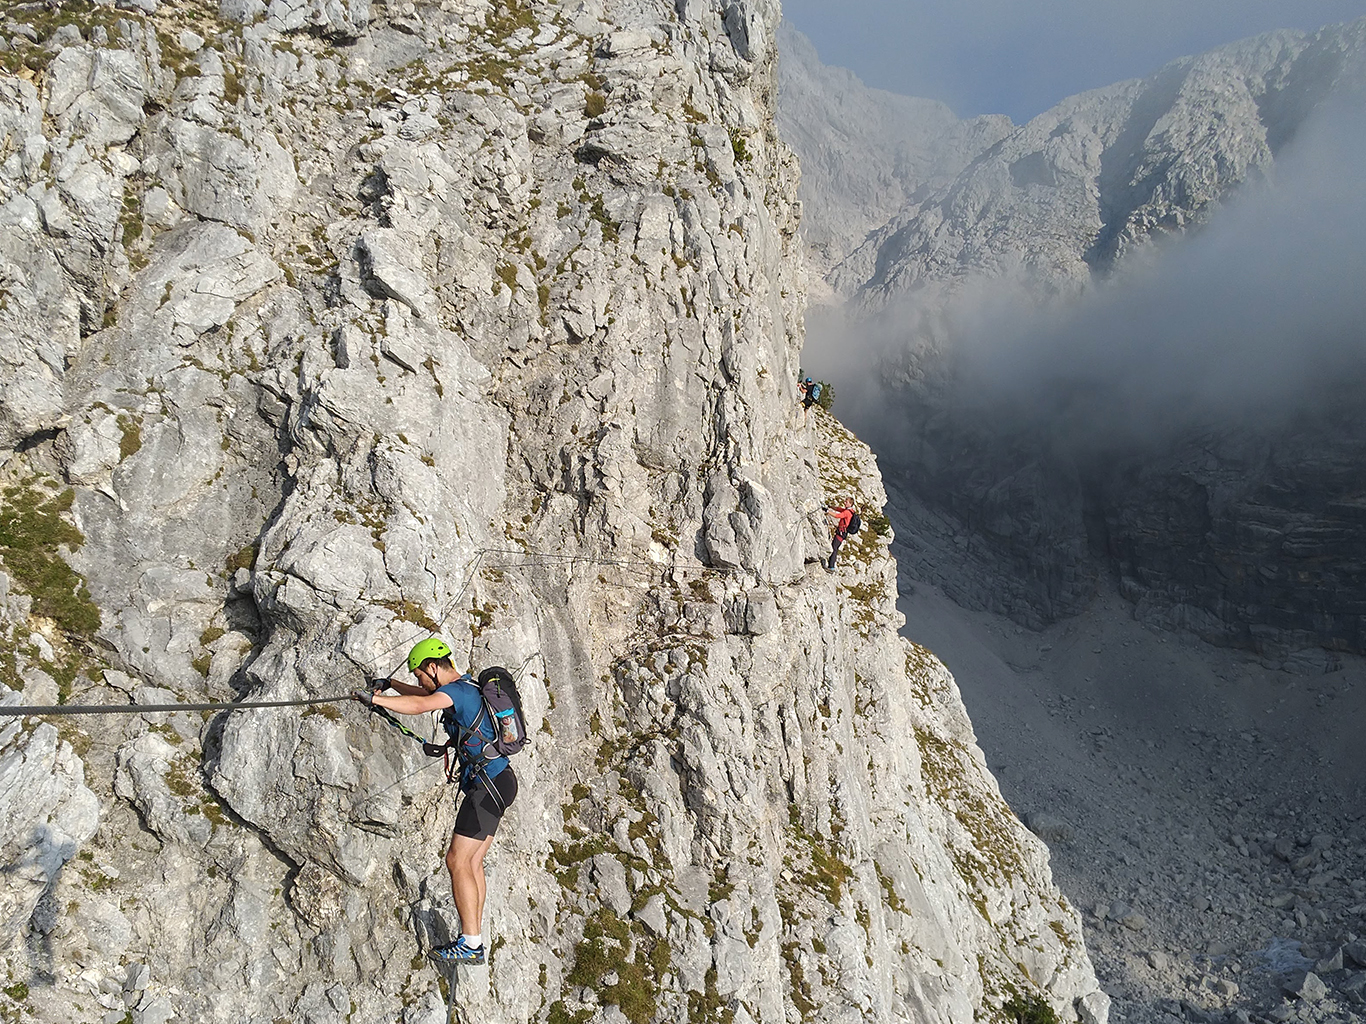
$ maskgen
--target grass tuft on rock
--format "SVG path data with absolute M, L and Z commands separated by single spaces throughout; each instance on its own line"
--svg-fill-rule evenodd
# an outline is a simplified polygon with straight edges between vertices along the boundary
M 1013 989 L 1010 998 L 1002 1005 L 1001 1012 L 1007 1024 L 1059 1024 L 1059 1019 L 1053 1007 L 1041 996 L 1037 994 L 1022 995 Z
M 576 947 L 573 966 L 566 978 L 568 984 L 593 988 L 603 1005 L 616 1005 L 632 1024 L 647 1024 L 654 1019 L 658 1011 L 659 978 L 671 969 L 671 956 L 667 942 L 646 938 L 640 925 L 633 927 L 604 906 L 586 922 L 583 938 Z M 607 985 L 602 980 L 611 971 L 617 975 L 617 984 Z
M 53 620 L 64 633 L 74 637 L 90 637 L 100 628 L 101 618 L 83 579 L 62 558 L 62 549 L 75 549 L 85 542 L 82 533 L 64 518 L 74 502 L 74 491 L 70 489 L 54 494 L 39 489 L 30 481 L 4 488 L 0 508 L 0 556 L 19 589 L 31 596 L 33 613 Z

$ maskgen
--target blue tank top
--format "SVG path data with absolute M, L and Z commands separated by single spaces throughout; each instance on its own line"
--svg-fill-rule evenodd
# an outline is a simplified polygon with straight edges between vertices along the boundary
M 477 780 L 471 764 L 479 761 L 485 744 L 495 739 L 494 725 L 484 710 L 483 701 L 478 688 L 472 677 L 467 674 L 456 682 L 440 686 L 437 691 L 450 697 L 452 706 L 444 723 L 452 739 L 458 739 L 462 730 L 468 730 L 477 719 L 479 723 L 478 733 L 467 740 L 461 753 L 461 767 L 460 784 L 462 789 L 469 790 Z M 484 765 L 488 777 L 492 779 L 508 766 L 508 758 L 499 756 L 489 761 Z

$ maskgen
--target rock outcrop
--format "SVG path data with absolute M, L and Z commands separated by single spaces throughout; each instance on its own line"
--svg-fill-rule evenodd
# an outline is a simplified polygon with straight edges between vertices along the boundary
M 227 713 L 161 712 L 10 725 L 1 736 L 5 997 L 23 1020 L 447 1020 L 448 999 L 479 1020 L 969 1021 L 1015 998 L 1049 1003 L 1065 1019 L 1105 1019 L 1075 912 L 1051 884 L 1045 851 L 1000 799 L 947 670 L 901 637 L 884 492 L 870 451 L 823 412 L 804 425 L 794 392 L 803 302 L 795 163 L 773 127 L 776 2 L 632 3 L 244 4 L 166 9 L 149 0 L 142 12 L 25 8 L 0 81 L 0 219 L 4 224 L 4 512 L 6 703 L 132 704 L 338 696 L 393 668 L 416 638 L 439 631 L 465 663 L 517 671 L 534 740 L 516 764 L 523 790 L 488 858 L 491 967 L 442 978 L 421 956 L 456 926 L 440 858 L 455 810 L 435 761 L 351 702 Z M 828 576 L 822 504 L 852 492 L 870 516 Z

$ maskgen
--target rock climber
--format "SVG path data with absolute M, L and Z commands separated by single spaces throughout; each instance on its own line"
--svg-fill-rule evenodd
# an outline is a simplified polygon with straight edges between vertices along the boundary
M 378 691 L 364 696 L 376 706 L 402 714 L 415 715 L 437 710 L 446 711 L 442 721 L 454 740 L 460 765 L 460 790 L 465 794 L 457 813 L 452 838 L 445 858 L 462 932 L 455 941 L 432 949 L 427 956 L 442 963 L 482 964 L 486 961 L 481 925 L 487 890 L 483 862 L 502 818 L 517 796 L 518 783 L 506 756 L 485 760 L 485 744 L 495 740 L 494 726 L 484 711 L 479 686 L 468 673 L 458 673 L 451 660 L 451 649 L 443 640 L 433 637 L 414 645 L 406 663 L 417 680 L 417 686 L 392 679 L 378 681 L 397 691 L 395 697 Z
M 804 423 L 811 407 L 818 404 L 822 388 L 822 385 L 808 376 L 798 383 L 798 389 L 802 393 L 803 415 Z
M 840 505 L 826 507 L 826 514 L 832 533 L 832 550 L 826 567 L 828 572 L 834 573 L 838 551 L 849 533 L 851 524 L 857 513 L 852 499 L 846 498 Z

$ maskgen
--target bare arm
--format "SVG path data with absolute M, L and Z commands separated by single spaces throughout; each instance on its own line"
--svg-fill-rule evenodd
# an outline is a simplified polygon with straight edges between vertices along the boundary
M 428 694 L 403 694 L 395 696 L 377 695 L 373 699 L 375 705 L 401 714 L 414 715 L 444 709 L 452 706 L 452 701 L 449 695 L 439 692 Z
M 432 692 L 419 685 L 403 682 L 392 678 L 387 681 L 389 687 L 399 694 L 415 696 L 425 696 Z

